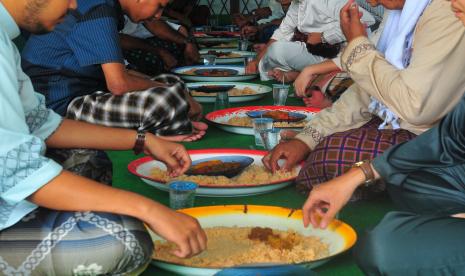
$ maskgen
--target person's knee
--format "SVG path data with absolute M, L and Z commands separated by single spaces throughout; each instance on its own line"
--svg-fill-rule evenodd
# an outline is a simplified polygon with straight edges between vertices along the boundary
M 141 117 L 141 128 L 149 131 L 155 134 L 164 136 L 184 134 L 192 132 L 192 125 L 189 118 L 190 103 L 182 87 L 177 85 L 167 87 L 159 88 L 154 88 L 148 91 L 144 91 L 141 93 L 148 93 L 144 96 L 145 102 L 143 103 L 144 111 Z
M 153 253 L 153 244 L 150 236 L 142 222 L 131 217 L 124 216 L 94 213 L 97 218 L 95 220 L 96 227 L 109 235 L 101 236 L 100 241 L 95 241 L 99 248 L 87 253 L 88 258 L 99 261 L 103 274 L 113 275 L 118 274 L 126 274 L 138 272 L 145 268 L 150 261 Z
M 375 274 L 374 271 L 377 271 L 385 257 L 383 250 L 379 250 L 379 246 L 384 242 L 377 234 L 372 232 L 368 232 L 360 238 L 356 245 L 354 249 L 354 256 L 357 264 L 361 269 L 365 273 L 370 275 Z
M 280 60 L 286 53 L 286 44 L 288 43 L 278 41 L 273 43 L 267 48 L 266 57 L 271 60 L 276 61 Z
M 326 178 L 322 174 L 320 168 L 322 164 L 315 161 L 316 156 L 312 150 L 307 158 L 304 165 L 300 171 L 298 176 L 296 180 L 296 187 L 298 191 L 304 194 L 308 194 L 312 190 L 314 186 L 326 181 Z
M 113 266 L 109 266 L 107 274 L 134 273 L 135 272 L 140 271 L 145 268 L 150 261 L 153 253 L 153 245 L 151 241 L 148 233 L 140 234 L 130 238 L 130 241 L 125 243 L 124 247 L 120 245 L 118 250 L 108 250 L 108 258 L 114 260 Z M 128 239 L 126 236 L 124 239 Z
M 361 236 L 354 248 L 354 256 L 357 264 L 366 275 L 386 275 L 390 270 L 395 268 L 395 261 L 401 253 L 400 251 L 395 249 L 395 236 L 391 235 L 390 231 L 387 231 L 385 227 L 379 225 L 372 230 L 365 232 L 365 234 Z

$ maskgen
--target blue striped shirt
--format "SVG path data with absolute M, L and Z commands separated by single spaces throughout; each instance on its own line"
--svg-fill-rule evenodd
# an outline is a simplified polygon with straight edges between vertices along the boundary
M 78 8 L 67 15 L 63 23 L 59 24 L 52 33 L 41 35 L 31 35 L 22 53 L 22 63 L 24 71 L 30 76 L 35 89 L 46 96 L 46 105 L 60 114 L 65 115 L 68 105 L 74 98 L 92 93 L 98 90 L 106 91 L 105 79 L 100 64 L 111 63 L 125 63 L 120 45 L 118 33 L 124 23 L 123 15 L 118 1 L 112 0 L 77 0 Z

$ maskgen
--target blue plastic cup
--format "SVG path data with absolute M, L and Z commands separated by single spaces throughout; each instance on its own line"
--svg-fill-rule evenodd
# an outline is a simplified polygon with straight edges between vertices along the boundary
M 168 184 L 169 190 L 170 208 L 175 210 L 187 208 L 191 208 L 194 206 L 195 194 L 198 187 L 196 183 L 188 181 L 173 181 Z

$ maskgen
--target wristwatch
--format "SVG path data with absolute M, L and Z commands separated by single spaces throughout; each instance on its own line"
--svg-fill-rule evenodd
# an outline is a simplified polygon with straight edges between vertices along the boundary
M 375 176 L 371 166 L 371 162 L 368 160 L 363 160 L 365 161 L 360 161 L 355 163 L 353 166 L 355 168 L 360 168 L 364 174 L 365 176 L 365 180 L 364 182 L 365 186 L 368 186 L 374 182 L 375 178 Z
M 143 152 L 145 145 L 146 136 L 146 132 L 144 131 L 138 130 L 137 133 L 136 140 L 133 149 L 135 155 L 137 155 Z

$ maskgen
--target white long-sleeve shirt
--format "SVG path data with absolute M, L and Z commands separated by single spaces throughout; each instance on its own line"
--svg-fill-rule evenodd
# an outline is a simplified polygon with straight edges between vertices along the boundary
M 258 20 L 257 22 L 259 25 L 268 23 L 274 20 L 283 18 L 285 15 L 286 14 L 282 8 L 281 4 L 278 1 L 274 0 L 269 0 L 268 7 L 269 7 L 271 11 L 271 15 L 269 17 Z
M 274 33 L 271 39 L 279 41 L 290 41 L 292 38 L 296 29 L 303 33 L 310 33 L 314 32 L 323 34 L 324 39 L 330 44 L 334 44 L 345 41 L 345 38 L 340 27 L 340 11 L 347 2 L 346 0 L 294 0 L 291 4 L 285 18 L 278 29 Z M 363 12 L 362 20 L 368 27 L 376 23 L 374 17 L 367 11 L 362 8 L 359 9 Z

